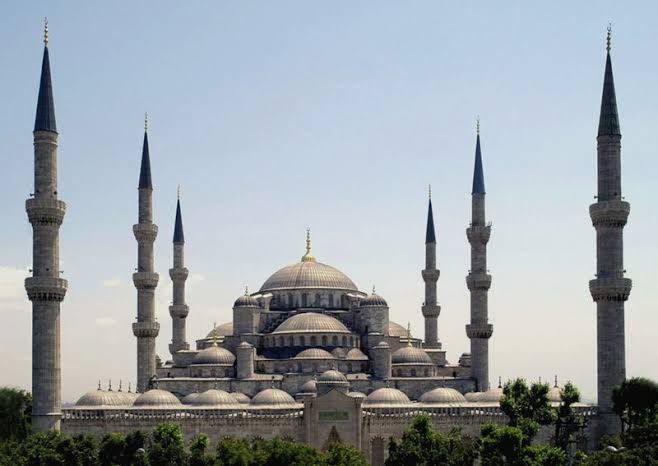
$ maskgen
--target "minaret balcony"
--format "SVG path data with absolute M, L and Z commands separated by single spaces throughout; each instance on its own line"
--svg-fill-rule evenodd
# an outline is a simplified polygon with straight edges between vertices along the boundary
M 28 216 L 29 222 L 34 225 L 61 225 L 66 211 L 66 204 L 61 200 L 49 198 L 32 198 L 26 200 L 26 209 Z
M 189 313 L 189 306 L 185 304 L 174 304 L 169 306 L 170 317 L 174 317 L 181 318 L 186 318 Z
M 466 283 L 469 290 L 488 290 L 491 285 L 492 278 L 490 274 L 482 273 L 470 273 L 466 278 Z
M 434 282 L 438 281 L 440 275 L 440 271 L 437 269 L 424 269 L 421 273 L 424 281 Z
M 488 243 L 491 233 L 491 225 L 472 225 L 467 228 L 466 232 L 469 243 L 484 244 Z
M 158 274 L 153 272 L 137 272 L 133 274 L 133 281 L 136 288 L 141 289 L 152 289 L 156 288 L 159 280 Z
M 158 230 L 157 224 L 149 223 L 139 223 L 134 225 L 133 226 L 133 232 L 136 239 L 139 243 L 141 241 L 154 242 L 157 236 Z
M 422 308 L 422 313 L 424 317 L 439 317 L 441 309 L 441 306 L 436 304 L 431 305 L 425 304 L 423 304 L 421 310 Z
M 492 336 L 493 332 L 493 324 L 466 324 L 466 333 L 468 338 L 477 339 L 488 339 Z
M 25 279 L 25 286 L 28 296 L 31 301 L 52 301 L 61 302 L 64 298 L 67 290 L 68 282 L 64 279 L 52 277 L 29 277 Z
M 599 277 L 589 282 L 590 292 L 594 301 L 596 302 L 601 301 L 626 301 L 630 294 L 632 287 L 632 280 L 627 278 L 605 277 Z
M 134 335 L 139 338 L 154 338 L 158 336 L 160 326 L 158 322 L 134 322 L 132 325 Z
M 171 268 L 173 269 L 169 269 L 169 273 L 170 277 L 174 282 L 179 281 L 185 281 L 188 277 L 189 272 L 187 268 Z
M 601 201 L 591 204 L 589 208 L 590 215 L 594 227 L 600 226 L 609 227 L 622 227 L 626 225 L 630 210 L 630 205 L 628 202 L 620 200 L 610 200 L 606 201 Z

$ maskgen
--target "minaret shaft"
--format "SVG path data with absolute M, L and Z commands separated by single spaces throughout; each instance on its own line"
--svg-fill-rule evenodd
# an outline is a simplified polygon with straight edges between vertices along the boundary
M 173 248 L 173 267 L 168 271 L 173 284 L 173 301 L 169 309 L 172 320 L 172 340 L 169 346 L 170 351 L 172 355 L 178 351 L 189 349 L 189 345 L 186 340 L 186 318 L 189 312 L 189 308 L 185 301 L 185 284 L 189 273 L 184 262 L 184 240 L 180 199 L 177 204 Z
M 424 318 L 425 330 L 425 339 L 424 346 L 429 349 L 440 349 L 442 345 L 439 341 L 438 336 L 438 319 L 441 309 L 437 302 L 437 282 L 441 272 L 436 267 L 436 240 L 433 216 L 432 202 L 430 198 L 428 206 L 428 213 L 426 233 L 425 252 L 425 268 L 421 272 L 425 285 L 425 298 L 422 308 L 422 313 Z

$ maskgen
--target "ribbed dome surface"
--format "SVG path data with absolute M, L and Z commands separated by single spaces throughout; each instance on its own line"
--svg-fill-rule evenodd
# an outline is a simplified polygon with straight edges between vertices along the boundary
M 318 382 L 333 383 L 343 383 L 347 382 L 346 377 L 340 372 L 336 370 L 328 370 L 321 374 L 319 378 L 318 377 Z
M 499 388 L 494 388 L 482 393 L 478 398 L 477 401 L 482 402 L 499 402 L 501 397 L 503 396 L 503 388 L 497 387 Z
M 364 405 L 399 405 L 412 403 L 405 393 L 397 389 L 388 387 L 384 387 L 376 390 L 366 397 L 364 401 Z
M 419 401 L 423 403 L 439 404 L 446 403 L 462 403 L 467 401 L 461 393 L 454 389 L 445 387 L 439 387 L 425 393 L 420 397 Z
M 549 389 L 547 396 L 549 402 L 561 402 L 561 392 L 560 387 L 556 386 L 554 386 Z
M 235 357 L 229 350 L 214 345 L 201 350 L 198 354 L 194 356 L 192 364 L 209 364 L 232 365 L 235 361 Z
M 482 392 L 469 392 L 464 395 L 466 401 L 471 402 L 478 402 L 483 394 Z
M 132 404 L 127 399 L 123 397 L 123 392 L 119 392 L 100 390 L 93 391 L 90 391 L 79 398 L 75 405 L 77 407 L 86 407 L 109 406 L 126 406 Z
M 181 404 L 177 397 L 171 393 L 167 391 L 159 389 L 152 389 L 142 394 L 134 401 L 133 406 L 140 407 L 150 406 L 165 407 L 169 407 L 180 406 Z
M 356 348 L 353 348 L 348 351 L 346 355 L 346 359 L 351 360 L 368 360 L 368 358 L 360 349 Z
M 432 360 L 426 352 L 422 349 L 410 346 L 406 346 L 395 351 L 392 355 L 392 364 L 433 364 Z
M 315 379 L 310 379 L 301 386 L 298 392 L 299 393 L 317 393 L 317 384 Z
M 236 399 L 226 391 L 215 389 L 209 389 L 201 394 L 192 401 L 192 404 L 198 406 L 207 406 L 230 405 L 236 405 L 237 403 Z
M 130 392 L 118 391 L 117 394 L 121 396 L 123 399 L 126 405 L 131 406 L 136 399 L 137 399 L 139 395 L 138 393 Z
M 262 391 L 257 394 L 252 398 L 251 403 L 252 405 L 269 406 L 286 406 L 291 404 L 295 404 L 295 400 L 285 391 L 274 388 L 270 388 Z
M 206 338 L 229 336 L 233 334 L 233 323 L 232 321 L 217 326 L 207 334 Z
M 274 330 L 273 334 L 282 333 L 350 333 L 348 329 L 339 321 L 335 318 L 325 314 L 310 312 L 297 314 L 290 317 L 283 322 Z
M 196 392 L 189 394 L 182 398 L 181 402 L 182 404 L 189 405 L 193 404 L 194 400 L 200 396 L 200 394 Z
M 230 395 L 240 404 L 249 404 L 251 401 L 250 397 L 243 393 L 239 392 L 231 392 Z
M 261 287 L 260 292 L 294 289 L 334 289 L 350 291 L 358 291 L 356 286 L 349 277 L 333 267 L 328 265 L 312 261 L 306 261 L 293 264 L 282 268 L 269 277 Z
M 355 398 L 366 398 L 366 396 L 364 393 L 356 391 L 352 392 L 348 392 L 348 396 Z
M 234 307 L 258 307 L 258 302 L 256 299 L 249 295 L 246 294 L 241 296 L 234 302 Z
M 361 301 L 360 305 L 364 307 L 373 306 L 388 306 L 388 305 L 385 299 L 376 293 L 372 293 Z
M 395 322 L 391 321 L 389 321 L 388 328 L 389 336 L 403 337 L 406 338 L 407 336 L 407 329 L 401 325 Z
M 335 359 L 333 355 L 327 351 L 320 348 L 310 348 L 302 351 L 295 356 L 295 359 Z

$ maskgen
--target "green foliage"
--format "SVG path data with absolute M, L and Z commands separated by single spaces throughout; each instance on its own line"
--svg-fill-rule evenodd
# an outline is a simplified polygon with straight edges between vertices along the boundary
M 165 423 L 156 427 L 152 433 L 150 445 L 148 449 L 148 461 L 151 466 L 177 466 L 186 464 L 188 456 L 179 424 Z
M 216 452 L 216 466 L 248 466 L 255 463 L 256 453 L 249 441 L 245 439 L 238 439 L 224 438 L 219 441 Z
M 401 465 L 446 465 L 453 466 L 472 465 L 477 457 L 477 442 L 461 436 L 460 431 L 454 430 L 446 436 L 434 431 L 429 417 L 425 415 L 416 417 L 400 439 L 391 438 L 389 445 L 389 456 L 386 462 L 386 466 Z
M 561 391 L 561 403 L 557 411 L 555 435 L 555 444 L 564 451 L 568 451 L 574 439 L 574 435 L 582 429 L 584 425 L 584 419 L 575 413 L 572 405 L 580 401 L 580 391 L 570 382 L 565 385 Z
M 32 398 L 30 393 L 23 390 L 3 386 L 0 390 L 0 442 L 11 439 L 20 440 L 25 439 L 29 434 L 31 430 L 31 420 Z
M 658 384 L 650 379 L 640 377 L 636 377 L 624 381 L 620 386 L 614 387 L 612 395 L 613 407 L 616 414 L 620 417 L 623 431 L 627 425 L 630 429 L 636 426 L 645 425 L 657 420 L 658 408 Z
M 299 466 L 316 465 L 320 463 L 321 455 L 319 451 L 315 449 L 302 444 L 274 438 L 274 439 L 267 441 L 259 452 L 256 464 L 264 466 Z
M 548 425 L 555 421 L 555 412 L 551 407 L 548 400 L 548 385 L 536 383 L 529 387 L 523 378 L 520 378 L 506 383 L 503 389 L 503 395 L 500 401 L 501 410 L 509 417 L 509 426 L 520 427 L 530 433 L 539 428 L 528 421 L 532 421 L 540 425 Z
M 325 453 L 324 453 L 320 464 L 323 466 L 368 466 L 368 462 L 364 458 L 360 452 L 354 448 L 346 446 L 340 443 L 331 443 Z
M 658 420 L 648 424 L 634 427 L 623 433 L 618 437 L 610 439 L 607 446 L 591 455 L 581 454 L 579 460 L 576 464 L 580 466 L 619 466 L 623 465 L 644 466 L 655 466 L 658 462 Z
M 190 451 L 189 466 L 211 466 L 215 464 L 215 455 L 206 453 L 209 444 L 209 440 L 208 436 L 204 434 L 199 434 L 192 441 L 189 448 Z
M 124 451 L 126 447 L 126 440 L 125 435 L 118 433 L 109 433 L 102 438 L 99 449 L 99 461 L 101 466 L 121 465 L 125 464 L 123 460 Z
M 502 465 L 517 466 L 524 465 L 525 452 L 527 448 L 524 445 L 524 434 L 520 428 L 512 426 L 505 426 L 499 427 L 492 424 L 485 424 L 481 430 L 482 439 L 481 458 L 483 466 L 504 466 Z
M 55 432 L 34 434 L 21 441 L 12 440 L 4 442 L 0 445 L 0 464 L 16 466 L 95 466 L 99 464 L 95 442 L 91 437 L 82 435 L 71 437 L 64 436 Z

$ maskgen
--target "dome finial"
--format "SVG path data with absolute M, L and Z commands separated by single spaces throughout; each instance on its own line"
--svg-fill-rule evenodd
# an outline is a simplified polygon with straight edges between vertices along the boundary
M 430 201 L 432 198 L 432 188 L 430 183 L 428 186 L 428 197 Z
M 110 378 L 108 381 L 108 391 L 112 391 L 112 383 Z
M 502 388 L 502 378 L 503 377 L 499 376 L 498 381 L 498 388 Z
M 121 392 L 122 390 L 122 381 L 120 378 L 119 382 L 119 386 L 118 391 Z
M 407 346 L 412 346 L 411 339 L 410 323 L 408 320 L 407 331 Z
M 217 332 L 215 326 L 213 329 L 213 341 L 212 345 L 213 347 L 217 347 Z
M 43 40 L 44 42 L 44 46 L 47 47 L 48 45 L 49 38 L 48 35 L 48 20 L 46 16 L 44 19 L 44 36 Z
M 311 243 L 310 228 L 307 228 L 306 233 L 306 252 L 302 258 L 302 262 L 315 262 L 315 257 L 312 256 L 311 251 Z
M 609 53 L 611 49 L 611 32 L 612 30 L 611 23 L 609 23 L 607 28 L 606 47 L 607 52 Z
M 129 380 L 128 385 L 128 393 L 131 393 L 131 383 Z
M 180 200 L 181 189 L 181 185 L 179 184 L 178 183 L 177 190 L 177 200 Z
M 374 284 L 373 283 L 372 292 L 373 295 L 376 294 L 376 288 Z
M 480 133 L 480 117 L 478 114 L 476 117 L 476 134 L 479 135 Z
M 99 378 L 98 382 L 98 386 L 97 390 L 101 390 L 101 381 Z
M 148 129 L 148 114 L 146 111 L 144 114 L 144 129 L 146 133 Z
M 558 378 L 556 374 L 554 377 L 554 387 L 558 387 Z

